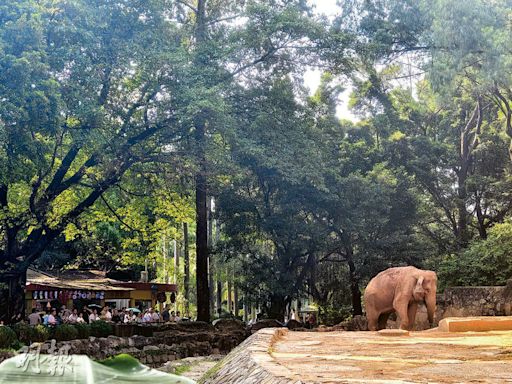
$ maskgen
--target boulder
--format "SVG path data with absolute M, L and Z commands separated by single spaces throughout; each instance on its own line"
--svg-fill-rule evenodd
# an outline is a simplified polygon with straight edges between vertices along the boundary
M 364 331 L 368 330 L 368 326 L 366 317 L 364 316 L 356 315 L 358 316 L 355 316 L 351 319 L 343 322 L 337 325 L 336 328 L 340 328 L 347 331 Z
M 260 320 L 258 321 L 250 327 L 250 333 L 254 333 L 261 329 L 266 328 L 279 328 L 284 327 L 284 324 L 275 319 L 263 319 L 265 320 Z
M 297 320 L 292 319 L 288 321 L 285 326 L 290 330 L 301 329 L 305 328 L 305 325 Z
M 218 319 L 213 322 L 213 326 L 218 330 L 223 331 L 241 330 L 245 331 L 246 327 L 244 323 L 241 321 L 237 319 L 227 318 L 221 318 L 219 319 Z

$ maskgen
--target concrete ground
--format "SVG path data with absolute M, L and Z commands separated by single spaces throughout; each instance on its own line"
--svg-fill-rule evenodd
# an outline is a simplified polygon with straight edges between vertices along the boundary
M 275 342 L 269 351 L 275 363 L 288 370 L 303 383 L 492 383 L 512 383 L 512 331 L 496 331 L 492 332 L 468 333 L 414 332 L 407 336 L 384 336 L 374 332 L 289 332 Z

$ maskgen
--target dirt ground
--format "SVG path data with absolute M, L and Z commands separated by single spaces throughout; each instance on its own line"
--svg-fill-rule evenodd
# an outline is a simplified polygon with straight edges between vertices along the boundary
M 467 333 L 414 332 L 407 336 L 384 336 L 374 332 L 290 332 L 275 344 L 270 352 L 276 362 L 301 377 L 303 383 L 468 383 L 512 383 L 512 331 Z

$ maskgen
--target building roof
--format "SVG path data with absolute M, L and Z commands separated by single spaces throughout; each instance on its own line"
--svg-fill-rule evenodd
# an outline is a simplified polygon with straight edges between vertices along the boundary
M 174 284 L 166 284 L 150 282 L 149 283 L 141 282 L 126 282 L 108 278 L 107 279 L 105 271 L 93 270 L 68 270 L 52 274 L 32 268 L 28 268 L 27 277 L 26 290 L 30 291 L 39 290 L 52 289 L 50 288 L 73 290 L 106 291 L 119 291 L 146 290 L 154 289 L 159 291 L 176 292 L 178 287 Z
M 77 290 L 104 291 L 129 291 L 134 288 L 117 286 L 114 284 L 122 282 L 105 277 L 105 272 L 92 270 L 88 271 L 67 271 L 53 275 L 30 267 L 27 272 L 27 278 L 26 289 L 30 291 L 35 290 L 42 290 L 50 288 Z

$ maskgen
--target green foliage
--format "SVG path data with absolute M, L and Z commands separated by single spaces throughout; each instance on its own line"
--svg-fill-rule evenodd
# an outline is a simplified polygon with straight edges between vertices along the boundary
M 487 239 L 473 242 L 467 249 L 458 254 L 454 254 L 443 257 L 439 265 L 439 270 L 440 282 L 445 286 L 487 286 L 506 285 L 507 280 L 512 277 L 512 223 L 508 222 L 506 223 L 498 224 L 491 228 Z
M 75 329 L 76 327 L 77 333 L 77 338 L 82 339 L 88 339 L 91 334 L 91 326 L 88 324 L 74 324 Z
M 44 342 L 50 338 L 50 333 L 49 328 L 41 324 L 35 326 L 31 326 L 25 323 L 17 323 L 11 326 L 11 327 L 15 332 L 19 341 L 24 344 L 29 345 L 34 342 Z
M 32 327 L 26 323 L 17 323 L 11 326 L 11 327 L 15 332 L 17 337 L 20 342 L 25 344 L 29 344 L 34 341 L 35 332 L 34 327 Z
M 54 338 L 58 341 L 65 341 L 74 340 L 78 338 L 78 331 L 73 325 L 67 324 L 63 324 L 53 327 L 52 329 L 52 338 Z
M 32 341 L 35 342 L 43 342 L 49 339 L 50 337 L 50 333 L 47 327 L 41 324 L 38 324 L 32 328 Z
M 18 343 L 17 335 L 13 329 L 7 326 L 0 326 L 0 348 L 7 349 L 16 347 Z
M 106 337 L 113 334 L 113 327 L 111 324 L 101 320 L 97 321 L 94 321 L 89 325 L 90 329 L 90 335 L 96 337 Z

